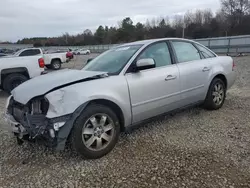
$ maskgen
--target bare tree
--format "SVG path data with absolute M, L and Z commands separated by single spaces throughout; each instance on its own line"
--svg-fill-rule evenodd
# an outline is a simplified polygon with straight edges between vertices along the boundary
M 245 15 L 249 15 L 250 11 L 250 4 L 249 0 L 221 0 L 222 7 L 222 11 L 229 20 L 230 22 L 231 27 L 233 28 L 242 23 L 243 18 Z
M 211 22 L 213 18 L 213 14 L 211 10 L 209 9 L 205 10 L 204 9 L 203 14 L 204 24 L 207 25 L 210 23 L 211 23 Z
M 184 21 L 185 25 L 189 25 L 193 23 L 195 19 L 195 15 L 190 11 L 187 11 L 184 16 Z
M 220 11 L 216 13 L 216 18 L 215 16 L 216 21 L 220 24 L 220 32 L 224 33 L 223 34 L 223 36 L 227 36 L 228 34 L 229 27 L 229 23 L 227 18 L 225 14 L 221 11 Z
M 184 20 L 182 15 L 175 15 L 173 20 L 172 24 L 175 29 L 178 28 L 182 28 L 183 26 Z
M 155 28 L 157 24 L 157 20 L 154 18 L 153 17 L 150 23 L 150 25 L 153 29 L 154 26 Z
M 249 0 L 221 0 L 222 7 L 222 11 L 227 15 L 233 16 L 238 14 L 243 15 L 249 14 L 250 8 L 250 4 Z

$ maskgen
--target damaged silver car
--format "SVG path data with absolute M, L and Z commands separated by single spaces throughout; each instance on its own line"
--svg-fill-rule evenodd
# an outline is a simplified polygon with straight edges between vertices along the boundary
M 42 140 L 45 144 L 58 150 L 63 150 L 67 141 L 76 152 L 87 158 L 99 158 L 110 152 L 114 147 L 118 140 L 120 132 L 125 130 L 150 118 L 176 109 L 203 102 L 204 107 L 214 110 L 219 109 L 223 104 L 226 97 L 226 91 L 234 84 L 235 76 L 234 64 L 231 57 L 219 57 L 201 44 L 189 40 L 179 39 L 156 39 L 125 44 L 114 48 L 104 53 L 92 60 L 81 70 L 62 70 L 37 77 L 22 84 L 12 91 L 12 95 L 8 98 L 6 108 L 6 118 L 10 124 L 20 144 L 24 140 Z

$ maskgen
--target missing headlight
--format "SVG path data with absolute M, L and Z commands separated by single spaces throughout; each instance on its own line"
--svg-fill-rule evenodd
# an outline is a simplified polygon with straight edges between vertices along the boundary
M 42 99 L 35 99 L 31 101 L 31 114 L 44 114 L 44 116 L 47 112 L 49 107 L 49 102 L 44 98 Z
M 48 100 L 44 98 L 44 99 L 41 100 L 41 108 L 40 108 L 43 114 L 47 114 L 49 108 L 49 104 Z

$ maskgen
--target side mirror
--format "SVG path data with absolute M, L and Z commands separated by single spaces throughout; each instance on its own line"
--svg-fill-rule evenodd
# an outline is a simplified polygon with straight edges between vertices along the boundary
M 155 68 L 156 65 L 154 59 L 150 58 L 144 58 L 146 59 L 141 59 L 136 62 L 136 68 L 139 72 L 139 70 L 143 70 L 153 68 Z

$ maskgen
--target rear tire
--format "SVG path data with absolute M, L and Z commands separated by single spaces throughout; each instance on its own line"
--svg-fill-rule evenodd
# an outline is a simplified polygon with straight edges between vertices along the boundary
M 74 124 L 70 137 L 70 144 L 73 151 L 79 154 L 86 159 L 95 159 L 100 158 L 109 153 L 114 147 L 118 140 L 120 132 L 120 125 L 117 116 L 113 111 L 113 110 L 106 106 L 98 104 L 92 104 L 87 107 L 77 119 Z M 102 121 L 102 119 L 106 119 Z
M 53 60 L 51 64 L 51 68 L 54 70 L 59 70 L 61 67 L 61 61 L 59 60 Z
M 225 84 L 222 80 L 218 78 L 214 78 L 211 83 L 209 87 L 209 88 L 204 104 L 204 108 L 210 110 L 216 110 L 222 107 L 224 103 L 226 96 L 226 88 Z
M 28 78 L 24 75 L 16 73 L 14 73 L 9 75 L 4 79 L 3 84 L 3 89 L 7 92 L 9 93 L 15 88 L 19 85 L 28 80 Z

